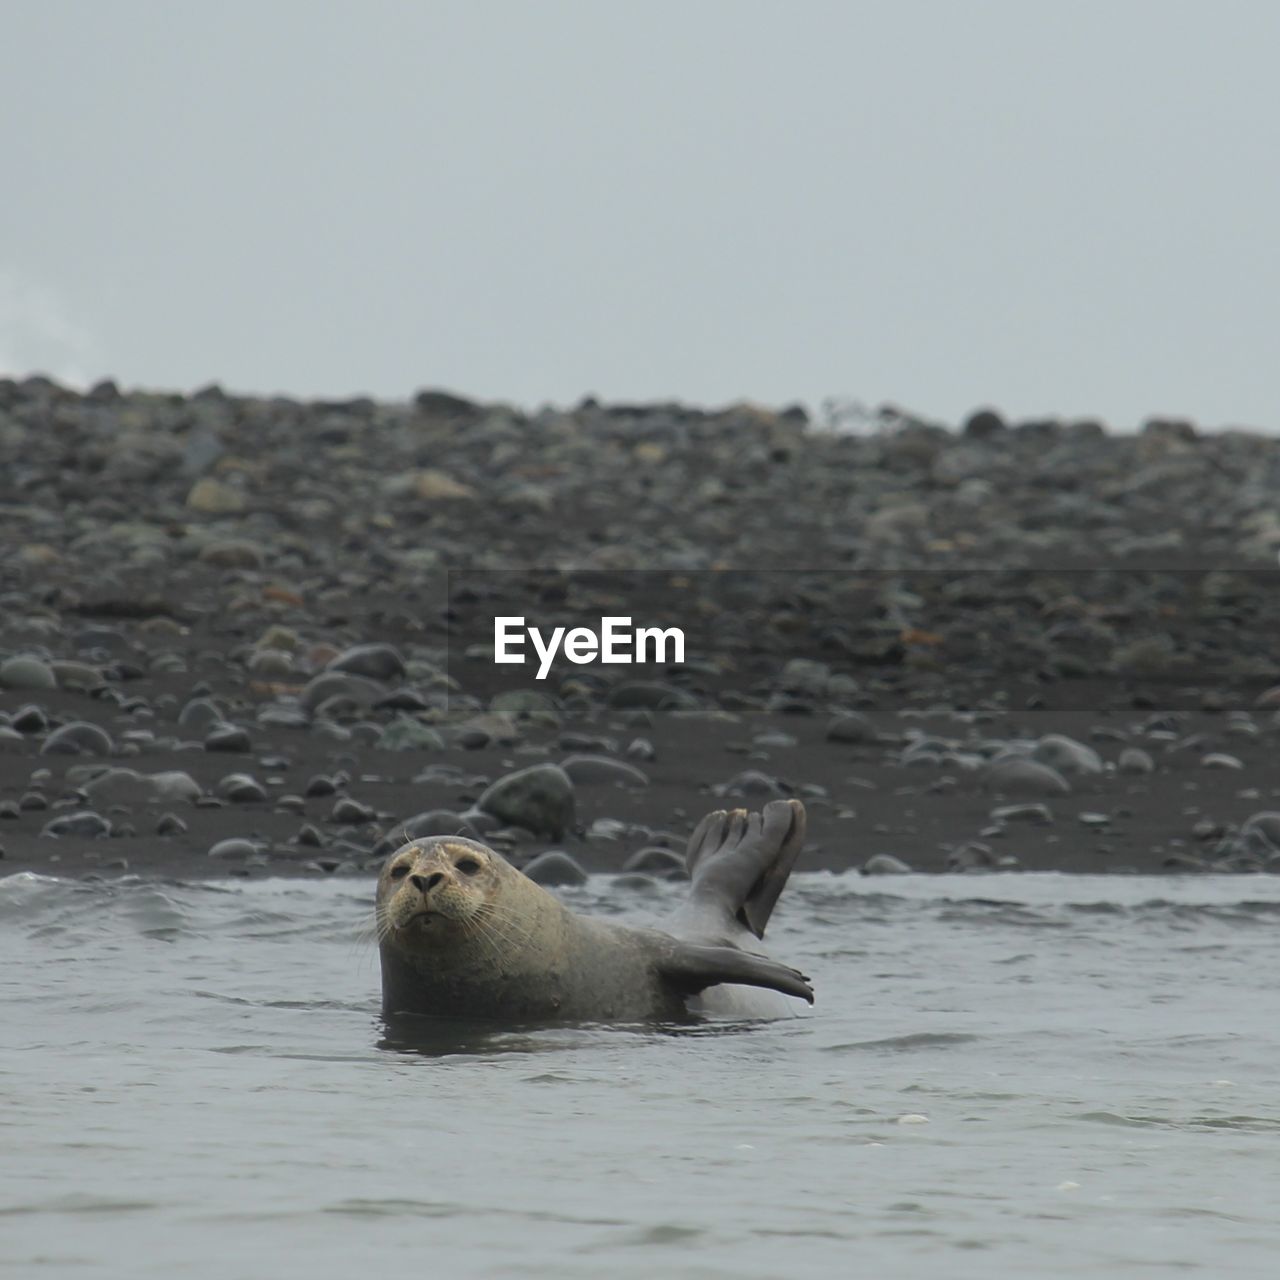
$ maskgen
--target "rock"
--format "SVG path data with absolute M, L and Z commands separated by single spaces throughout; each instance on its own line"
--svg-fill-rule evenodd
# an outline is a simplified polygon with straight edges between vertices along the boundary
M 625 753 L 629 758 L 642 760 L 646 762 L 652 762 L 656 760 L 657 754 L 655 747 L 649 739 L 642 737 L 637 737 L 628 744 Z
M 266 679 L 283 679 L 293 674 L 294 668 L 292 653 L 284 650 L 272 648 L 256 648 L 249 656 L 247 660 L 248 669 L 256 676 Z
M 112 832 L 112 824 L 108 819 L 91 810 L 83 810 L 62 814 L 46 823 L 40 832 L 41 836 L 60 838 L 68 836 L 86 838 L 100 838 L 109 836 Z
M 904 861 L 891 854 L 877 854 L 868 859 L 860 869 L 861 874 L 866 875 L 912 874 L 913 868 Z
M 508 774 L 491 784 L 478 799 L 477 807 L 507 823 L 513 824 L 537 835 L 559 840 L 574 822 L 576 811 L 575 789 L 572 779 L 558 765 L 538 764 Z
M 57 681 L 50 665 L 42 660 L 31 655 L 19 655 L 9 658 L 0 664 L 0 687 L 12 689 L 53 689 L 57 687 Z
M 1274 811 L 1260 811 L 1250 816 L 1243 825 L 1245 830 L 1256 830 L 1266 838 L 1272 846 L 1280 850 L 1280 812 Z
M 454 741 L 468 751 L 482 749 L 495 743 L 509 745 L 519 741 L 520 731 L 508 716 L 489 713 L 473 717 L 453 729 Z
M 383 485 L 391 497 L 408 496 L 425 501 L 467 501 L 476 498 L 475 490 L 442 470 L 430 468 L 399 476 L 394 476 Z
M 113 744 L 111 737 L 99 726 L 87 721 L 73 721 L 56 729 L 47 736 L 41 747 L 41 754 L 87 754 L 105 756 L 112 754 Z
M 1075 774 L 1082 775 L 1099 774 L 1103 772 L 1103 762 L 1098 752 L 1092 748 L 1069 737 L 1059 734 L 1049 734 L 1039 739 L 1032 751 L 1031 758 L 1056 770 L 1063 775 Z
M 208 849 L 207 856 L 218 860 L 239 861 L 251 858 L 258 854 L 260 846 L 253 841 L 246 838 L 230 837 L 218 841 Z
M 170 813 L 164 813 L 158 820 L 155 827 L 155 833 L 160 836 L 183 834 L 188 830 L 187 824 L 177 815 Z
M 1006 423 L 997 411 L 989 408 L 982 408 L 972 413 L 963 426 L 963 434 L 971 439 L 986 440 L 992 437 L 1005 435 L 1007 428 Z
M 560 713 L 554 697 L 540 690 L 518 689 L 499 692 L 490 700 L 490 710 L 511 720 L 538 719 L 548 723 L 559 723 Z
M 687 875 L 685 860 L 681 855 L 670 849 L 658 846 L 649 846 L 641 849 L 629 857 L 623 865 L 622 871 L 654 874 L 668 879 L 682 878 Z
M 1122 773 L 1133 775 L 1143 775 L 1153 773 L 1155 769 L 1155 764 L 1150 754 L 1141 748 L 1127 747 L 1120 754 L 1117 765 L 1118 770 Z
M 546 887 L 561 886 L 574 886 L 586 883 L 588 878 L 587 874 L 577 861 L 565 852 L 557 850 L 551 850 L 540 854 L 522 868 L 524 875 L 535 882 Z
M 1008 756 L 993 761 L 984 774 L 984 784 L 987 790 L 1009 795 L 1046 796 L 1069 793 L 1071 786 L 1062 775 L 1049 766 L 1028 758 Z
M 792 658 L 783 667 L 778 680 L 778 687 L 784 692 L 804 697 L 820 698 L 825 695 L 831 674 L 828 663 L 802 658 Z
M 448 746 L 439 731 L 410 716 L 398 716 L 392 723 L 384 727 L 374 745 L 375 749 L 387 751 L 444 751 Z
M 349 797 L 342 797 L 337 800 L 329 816 L 331 822 L 354 825 L 372 822 L 377 819 L 376 810 Z
M 406 665 L 400 653 L 391 645 L 383 643 L 369 643 L 346 649 L 328 663 L 326 670 L 353 674 L 384 683 L 403 678 L 406 673 Z
M 181 771 L 166 771 L 150 775 L 126 768 L 112 768 L 104 771 L 82 785 L 79 789 L 97 805 L 156 805 L 195 801 L 202 795 L 202 789 L 190 775 Z
M 252 740 L 247 730 L 240 726 L 223 722 L 213 724 L 204 738 L 204 750 L 211 752 L 236 753 L 249 753 L 252 749 Z
M 610 706 L 617 708 L 646 708 L 669 711 L 678 709 L 695 710 L 701 707 L 699 699 L 685 690 L 663 682 L 629 681 L 618 685 L 610 692 L 608 700 Z
M 197 480 L 188 493 L 186 499 L 186 506 L 192 511 L 214 515 L 235 515 L 247 509 L 247 497 L 242 491 L 212 477 L 205 476 Z
M 43 708 L 34 704 L 26 704 L 15 711 L 10 719 L 10 726 L 22 734 L 38 734 L 46 731 L 48 727 L 48 717 Z
M 875 742 L 878 736 L 875 727 L 870 718 L 859 712 L 847 711 L 836 715 L 828 723 L 825 736 L 827 741 L 853 744 Z
M 1038 825 L 1051 825 L 1054 821 L 1052 811 L 1043 803 L 1002 806 L 992 809 L 989 816 L 994 821 L 999 823 L 1026 822 Z
M 244 773 L 233 773 L 222 778 L 215 787 L 215 794 L 233 803 L 245 803 L 266 802 L 267 793 L 264 787 L 251 775 Z
M 211 541 L 200 550 L 199 557 L 200 562 L 217 568 L 257 570 L 261 568 L 265 559 L 263 549 L 255 543 L 242 540 Z
M 964 843 L 949 854 L 947 860 L 947 870 L 962 872 L 991 869 L 996 865 L 997 861 L 989 846 L 975 841 Z
M 746 770 L 731 779 L 719 790 L 721 794 L 732 796 L 767 797 L 772 798 L 781 797 L 787 794 L 777 780 L 762 772 L 755 770 Z
M 1240 770 L 1244 768 L 1244 763 L 1238 757 L 1226 753 L 1214 752 L 1204 756 L 1201 761 L 1202 767 L 1210 769 L 1219 769 Z
M 206 697 L 198 697 L 190 700 L 182 708 L 178 716 L 178 724 L 196 733 L 223 721 L 223 712 L 216 702 Z
M 649 785 L 649 778 L 642 770 L 625 762 L 599 755 L 576 754 L 567 757 L 561 761 L 561 767 L 575 784 L 605 783 L 618 784 L 634 787 L 645 787 Z
M 313 715 L 324 705 L 338 699 L 345 700 L 360 708 L 371 707 L 385 696 L 386 690 L 382 684 L 353 673 L 327 671 L 315 677 L 304 686 L 299 696 L 299 703 L 309 715 Z
M 85 663 L 74 661 L 57 660 L 50 664 L 53 673 L 59 688 L 81 692 L 92 692 L 101 688 L 105 682 L 102 672 L 99 668 Z

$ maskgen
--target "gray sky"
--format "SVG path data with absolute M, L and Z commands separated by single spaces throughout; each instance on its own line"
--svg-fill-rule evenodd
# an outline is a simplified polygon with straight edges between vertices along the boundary
M 1095 416 L 1124 428 L 1155 412 L 1187 415 L 1206 425 L 1280 426 L 1280 4 L 1270 0 L 884 0 L 643 0 L 468 0 L 462 3 L 312 0 L 1 0 L 0 369 L 189 389 L 216 379 L 230 389 L 402 397 L 427 384 L 528 405 L 600 397 L 819 403 L 827 395 L 898 404 L 949 422 L 988 402 L 1013 415 Z

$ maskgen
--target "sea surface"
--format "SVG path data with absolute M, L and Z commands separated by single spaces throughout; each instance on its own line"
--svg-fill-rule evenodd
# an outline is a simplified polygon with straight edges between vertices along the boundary
M 871 879 L 811 873 L 794 876 L 770 931 L 772 951 L 811 975 L 819 995 L 813 1011 L 772 1023 L 518 1031 L 444 1025 L 387 1029 L 378 1017 L 378 957 L 367 933 L 373 885 L 349 880 L 194 883 L 72 882 L 22 875 L 0 880 L 0 1273 L 8 1277 L 726 1277 L 1258 1276 L 1280 1273 L 1280 879 L 1093 877 L 1026 874 Z M 678 898 L 678 887 L 638 891 L 600 878 L 567 896 L 577 908 L 652 920 Z

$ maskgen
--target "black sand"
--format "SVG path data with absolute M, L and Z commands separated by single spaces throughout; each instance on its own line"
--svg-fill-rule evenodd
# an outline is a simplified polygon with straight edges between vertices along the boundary
M 799 794 L 811 812 L 804 868 L 856 868 L 885 853 L 919 872 L 988 869 L 1134 872 L 1280 869 L 1280 630 L 1280 440 L 1158 423 L 1133 436 L 1110 435 L 1088 424 L 1005 424 L 983 414 L 955 433 L 890 416 L 868 437 L 840 438 L 808 429 L 800 413 L 623 406 L 528 415 L 433 394 L 403 406 L 121 394 L 105 385 L 84 397 L 36 379 L 0 388 L 0 872 L 175 876 L 371 874 L 396 827 L 423 810 L 468 811 L 490 782 L 517 769 L 589 753 L 643 770 L 646 785 L 577 778 L 572 822 L 560 836 L 506 826 L 491 837 L 520 864 L 547 848 L 562 848 L 590 870 L 619 870 L 642 847 L 677 847 L 705 810 Z M 487 660 L 493 615 L 511 610 L 541 624 L 591 625 L 610 611 L 688 630 L 687 661 L 643 668 L 557 667 L 547 682 Z M 183 794 L 148 796 L 146 774 L 189 774 Z M 1000 762 L 1030 757 L 1057 770 L 1007 775 Z M 145 775 L 93 794 L 106 768 Z M 69 834 L 46 834 L 49 823 L 88 812 Z M 347 674 L 316 683 L 333 659 Z

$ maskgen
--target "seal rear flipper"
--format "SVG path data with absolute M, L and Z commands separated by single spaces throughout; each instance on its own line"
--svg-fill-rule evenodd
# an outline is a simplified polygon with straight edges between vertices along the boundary
M 769 802 L 760 813 L 716 811 L 705 816 L 691 836 L 686 852 L 686 865 L 692 880 L 691 899 L 708 903 L 739 921 L 760 939 L 803 845 L 806 828 L 804 804 L 795 799 Z
M 814 1003 L 814 993 L 808 979 L 798 971 L 771 959 L 729 946 L 712 946 L 677 942 L 658 964 L 659 975 L 683 995 L 694 995 L 708 987 L 721 984 L 737 984 L 772 989 Z

